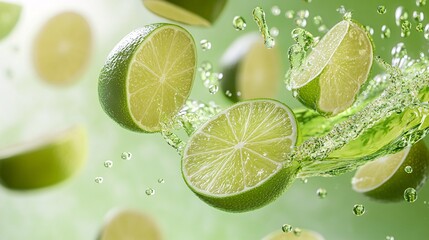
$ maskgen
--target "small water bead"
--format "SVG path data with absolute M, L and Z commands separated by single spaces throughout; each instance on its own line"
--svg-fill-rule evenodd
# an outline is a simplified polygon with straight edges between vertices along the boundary
M 304 184 L 308 183 L 308 179 L 306 178 L 301 178 L 301 180 Z
M 109 160 L 107 160 L 104 162 L 104 166 L 107 168 L 111 168 L 113 166 L 113 162 Z
M 160 182 L 161 184 L 166 182 L 165 181 L 163 178 L 160 178 L 157 180 L 159 184 Z
M 368 26 L 365 26 L 366 31 L 371 35 L 375 34 L 374 33 L 374 29 L 370 26 L 366 25 Z
M 318 197 L 321 199 L 322 199 L 326 198 L 327 194 L 327 190 L 323 188 L 318 188 L 316 192 Z
M 226 90 L 225 95 L 229 97 L 232 97 L 232 93 L 228 90 Z
M 421 7 L 426 5 L 426 0 L 416 0 L 416 6 Z
M 132 158 L 132 154 L 129 152 L 124 152 L 121 154 L 121 158 L 124 160 L 130 160 Z
M 151 196 L 155 194 L 155 190 L 151 188 L 147 188 L 145 192 L 147 194 L 145 195 Z
M 385 6 L 383 5 L 381 5 L 377 7 L 377 13 L 381 14 L 385 14 L 387 11 Z
M 240 16 L 235 16 L 233 19 L 232 23 L 235 30 L 240 31 L 244 30 L 246 27 L 246 22 L 244 18 Z
M 401 25 L 401 37 L 408 37 L 411 33 L 412 24 L 408 20 L 404 20 Z
M 293 19 L 295 15 L 295 11 L 293 10 L 289 10 L 285 12 L 285 17 L 289 19 Z
M 103 181 L 104 180 L 103 177 L 96 177 L 94 180 L 96 183 L 101 184 Z
M 346 12 L 346 10 L 344 6 L 342 5 L 335 10 L 342 15 L 344 15 Z
M 404 7 L 400 6 L 395 10 L 395 22 L 397 26 L 399 26 L 401 25 L 403 21 L 408 19 L 408 14 L 406 10 L 405 11 Z
M 272 6 L 271 11 L 271 13 L 275 16 L 277 16 L 281 14 L 281 10 L 277 5 L 273 5 L 275 6 Z
M 418 23 L 416 26 L 416 31 L 421 32 L 423 32 L 423 24 L 422 23 Z
M 205 51 L 210 50 L 212 46 L 210 41 L 206 40 L 208 39 L 204 39 L 200 41 L 200 44 L 203 51 Z
M 301 235 L 302 231 L 300 228 L 294 228 L 293 231 L 294 235 L 298 237 Z
M 296 17 L 299 18 L 304 19 L 308 18 L 310 14 L 308 10 L 299 10 L 298 12 L 297 10 Z
M 255 7 L 253 10 L 252 14 L 254 19 L 258 26 L 259 30 L 259 31 L 262 35 L 264 39 L 264 43 L 266 48 L 273 48 L 275 44 L 275 42 L 274 38 L 270 35 L 266 21 L 265 17 L 265 13 L 261 7 Z
M 411 173 L 413 172 L 413 168 L 410 166 L 406 166 L 404 169 L 405 172 L 410 174 Z
M 320 26 L 318 25 L 322 24 L 323 20 L 322 22 L 322 17 L 318 15 L 318 16 L 313 17 L 313 22 L 316 26 Z
M 394 237 L 392 236 L 386 236 L 386 240 L 394 240 Z
M 429 24 L 427 24 L 424 29 L 424 38 L 427 40 L 429 40 Z
M 270 30 L 270 35 L 273 37 L 277 37 L 279 34 L 279 29 L 275 27 L 272 27 Z
M 290 224 L 283 224 L 282 227 L 282 231 L 286 233 L 290 232 L 294 229 L 293 228 Z
M 384 24 L 381 28 L 381 38 L 384 39 L 390 38 L 391 32 L 390 28 L 389 28 L 385 25 Z
M 422 22 L 424 19 L 424 14 L 423 12 L 413 11 L 413 19 L 417 22 Z
M 207 88 L 209 89 L 209 93 L 212 94 L 216 94 L 218 92 L 219 88 L 219 86 L 217 85 L 211 85 Z
M 363 205 L 361 204 L 355 204 L 353 208 L 353 211 L 354 215 L 359 216 L 361 216 L 365 213 L 365 209 Z
M 346 20 L 351 20 L 352 18 L 352 12 L 347 12 L 343 15 L 343 19 Z
M 326 25 L 322 24 L 322 25 L 318 27 L 318 31 L 321 33 L 324 33 L 328 31 L 328 29 Z
M 210 62 L 206 61 L 204 61 L 203 63 L 202 61 L 200 68 L 197 70 L 204 71 L 208 71 L 212 70 L 212 64 Z
M 307 20 L 305 19 L 300 18 L 296 18 L 294 21 L 296 25 L 296 26 L 301 27 L 306 27 L 307 23 Z
M 417 191 L 413 188 L 407 188 L 404 192 L 404 198 L 407 202 L 412 203 L 416 201 L 418 197 L 417 195 Z

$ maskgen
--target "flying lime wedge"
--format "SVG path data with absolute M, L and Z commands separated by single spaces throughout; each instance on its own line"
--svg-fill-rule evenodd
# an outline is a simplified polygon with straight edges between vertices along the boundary
M 18 21 L 20 17 L 21 11 L 21 6 L 13 3 L 1 2 L 0 3 L 0 40 L 4 39 L 7 36 L 11 33 Z

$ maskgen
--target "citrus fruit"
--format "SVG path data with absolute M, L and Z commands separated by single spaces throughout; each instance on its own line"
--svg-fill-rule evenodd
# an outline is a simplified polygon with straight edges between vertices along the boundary
M 359 24 L 348 20 L 343 20 L 334 26 L 320 41 L 312 50 L 299 67 L 293 68 L 290 73 L 290 88 L 297 93 L 297 98 L 308 107 L 316 110 L 323 115 L 330 116 L 336 115 L 350 107 L 353 103 L 361 87 L 366 81 L 372 64 L 373 56 L 373 49 L 372 42 L 367 33 Z
M 50 84 L 61 86 L 67 86 L 77 82 L 83 73 L 90 57 L 92 42 L 91 28 L 86 19 L 80 14 L 76 12 L 70 12 L 66 11 L 59 14 L 49 19 L 38 33 L 33 44 L 33 60 L 36 71 L 43 80 Z
M 23 190 L 30 189 L 34 189 L 49 186 L 60 182 L 75 174 L 83 165 L 86 159 L 87 151 L 87 138 L 85 128 L 78 126 L 74 126 L 58 134 L 35 140 L 33 142 L 25 143 L 0 150 L 0 180 L 1 184 L 11 189 Z
M 223 76 L 221 86 L 224 94 L 230 99 L 236 102 L 242 100 L 258 98 L 275 98 L 279 88 L 279 78 L 281 74 L 281 60 L 278 46 L 268 50 L 264 45 L 258 33 L 251 33 L 245 35 L 234 41 L 224 54 L 221 60 L 221 65 Z
M 408 147 L 401 151 L 390 155 L 383 156 L 360 167 L 356 172 L 352 180 L 352 186 L 355 191 L 362 193 L 372 198 L 384 201 L 397 201 L 403 199 L 404 190 L 411 187 L 417 189 L 421 187 L 425 182 L 427 178 L 429 169 L 429 153 L 423 141 L 421 141 L 410 147 Z
M 223 111 L 198 128 L 190 138 L 185 148 L 182 160 L 182 173 L 185 181 L 192 191 L 203 200 L 214 207 L 233 212 L 246 211 L 260 207 L 274 200 L 294 179 L 300 167 L 299 163 L 295 161 L 287 161 L 287 155 L 295 145 L 297 137 L 297 129 L 294 115 L 288 107 L 277 101 L 261 99 L 240 102 Z
M 20 17 L 21 11 L 21 6 L 13 3 L 1 2 L 0 3 L 0 40 L 1 40 L 11 33 L 11 32 L 17 23 Z
M 197 0 L 143 0 L 143 3 L 146 8 L 152 12 L 162 17 L 183 23 L 191 25 L 201 26 L 208 27 L 212 25 L 218 17 L 226 4 L 227 0 L 203 0 L 205 1 Z
M 162 124 L 172 119 L 178 112 L 189 96 L 195 74 L 196 58 L 195 44 L 191 35 L 183 28 L 177 25 L 160 23 L 148 25 L 140 29 L 135 30 L 123 38 L 111 52 L 100 74 L 98 88 L 100 103 L 106 113 L 114 120 L 122 126 L 133 131 L 146 132 L 156 132 L 161 131 Z

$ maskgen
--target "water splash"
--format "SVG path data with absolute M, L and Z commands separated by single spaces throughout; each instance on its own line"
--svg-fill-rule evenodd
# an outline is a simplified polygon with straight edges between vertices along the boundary
M 262 35 L 264 39 L 264 43 L 266 48 L 273 48 L 275 44 L 275 42 L 274 38 L 270 35 L 268 26 L 267 25 L 265 17 L 265 13 L 261 7 L 255 7 L 252 13 L 254 19 L 258 26 L 259 30 L 259 31 Z

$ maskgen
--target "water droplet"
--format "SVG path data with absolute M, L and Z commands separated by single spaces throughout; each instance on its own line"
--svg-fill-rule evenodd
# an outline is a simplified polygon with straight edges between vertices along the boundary
M 294 228 L 293 231 L 294 235 L 298 237 L 301 235 L 302 230 L 299 228 Z
M 363 205 L 361 204 L 355 204 L 353 208 L 353 213 L 357 216 L 361 216 L 365 213 L 365 209 Z
M 408 20 L 404 20 L 401 25 L 401 37 L 408 37 L 410 35 L 411 31 L 412 24 Z
M 277 16 L 281 14 L 281 10 L 278 6 L 274 5 L 273 7 L 272 5 L 271 12 L 274 16 Z
M 429 40 L 429 24 L 426 24 L 425 28 L 424 29 L 424 38 L 427 40 Z
M 304 184 L 308 183 L 308 179 L 306 178 L 301 178 L 301 180 Z
M 343 19 L 346 20 L 351 20 L 352 18 L 352 12 L 347 12 L 343 15 Z
M 327 195 L 327 190 L 323 188 L 318 188 L 316 192 L 318 197 L 321 199 L 324 199 Z
M 111 160 L 107 160 L 104 162 L 104 166 L 107 168 L 111 168 L 113 166 L 113 162 Z
M 275 42 L 274 38 L 270 35 L 266 21 L 265 17 L 265 13 L 261 7 L 255 7 L 253 10 L 252 14 L 254 19 L 258 26 L 259 30 L 259 31 L 262 35 L 264 39 L 265 47 L 268 48 L 273 48 L 275 44 Z
M 289 224 L 283 224 L 282 227 L 282 231 L 286 233 L 291 232 L 293 229 L 291 225 Z
M 381 28 L 381 38 L 384 38 L 382 39 L 387 38 L 385 39 L 390 38 L 391 33 L 390 28 L 389 28 L 385 25 L 384 24 Z
M 422 23 L 418 23 L 416 26 L 416 31 L 421 32 L 423 32 L 423 24 Z
M 158 183 L 164 183 L 166 181 L 162 178 L 159 178 L 158 181 Z
M 375 34 L 374 33 L 374 29 L 370 26 L 366 25 L 368 26 L 365 26 L 366 31 L 371 35 Z
M 293 19 L 295 15 L 295 11 L 291 10 L 289 10 L 285 12 L 285 17 L 289 19 Z
M 218 92 L 219 88 L 219 86 L 217 85 L 210 85 L 209 88 L 209 93 L 212 94 L 216 94 Z
M 304 51 L 306 51 L 310 49 L 313 45 L 314 44 L 314 40 L 313 35 L 309 32 L 301 28 L 296 28 L 291 31 L 291 36 L 298 45 L 302 47 Z
M 294 44 L 290 46 L 288 52 L 288 57 L 290 64 L 291 68 L 295 68 L 299 67 L 302 63 L 302 62 L 305 57 L 306 53 L 303 48 L 303 47 L 297 44 Z
M 307 20 L 302 18 L 296 18 L 295 21 L 296 26 L 301 27 L 306 27 L 307 23 Z
M 232 97 L 232 93 L 228 90 L 226 90 L 225 95 L 229 97 Z
M 399 26 L 401 25 L 403 21 L 408 19 L 408 14 L 406 10 L 405 11 L 404 7 L 400 6 L 396 9 L 395 14 L 395 22 L 397 26 Z
M 124 152 L 121 154 L 121 158 L 124 160 L 130 160 L 132 158 L 132 154 L 129 152 Z
M 241 92 L 239 91 L 237 91 L 236 94 L 239 98 L 241 96 Z
M 210 50 L 212 46 L 210 41 L 206 40 L 208 39 L 204 39 L 200 41 L 200 44 L 203 51 Z
M 328 29 L 326 25 L 322 24 L 322 25 L 318 27 L 318 31 L 321 33 L 323 33 L 327 32 Z
M 293 97 L 295 97 L 295 99 L 298 95 L 298 91 L 296 90 L 295 89 L 292 93 Z
M 272 27 L 270 30 L 270 35 L 273 37 L 277 37 L 279 34 L 279 29 L 275 27 Z
M 377 13 L 381 14 L 385 14 L 387 11 L 385 6 L 383 5 L 381 5 L 377 7 Z
M 413 168 L 410 166 L 406 166 L 404 169 L 406 173 L 410 173 L 409 174 L 413 172 Z
M 95 177 L 94 181 L 99 184 L 103 182 L 104 178 L 103 180 L 103 177 Z
M 335 10 L 342 15 L 344 15 L 346 12 L 346 10 L 344 6 L 342 5 Z
M 394 237 L 392 236 L 386 236 L 386 240 L 394 240 Z
M 421 7 L 421 6 L 425 6 L 426 4 L 426 0 L 416 0 L 416 6 Z
M 206 61 L 204 61 L 203 63 L 202 61 L 200 68 L 197 70 L 202 71 L 208 71 L 212 70 L 212 64 L 210 62 Z
M 417 22 L 422 22 L 424 19 L 424 14 L 423 12 L 413 11 L 413 19 Z
M 313 23 L 318 26 L 318 25 L 322 24 L 323 21 L 321 16 L 317 15 L 319 16 L 315 16 L 313 19 Z
M 297 11 L 296 16 L 297 18 L 306 19 L 308 18 L 310 14 L 308 10 L 304 9 L 305 10 L 301 10 Z
M 240 31 L 244 30 L 246 27 L 246 23 L 244 18 L 240 16 L 235 16 L 233 19 L 232 23 L 235 30 Z
M 413 188 L 409 187 L 411 188 L 407 188 L 404 192 L 404 198 L 407 202 L 412 203 L 416 201 L 418 197 L 417 195 L 417 191 Z
M 146 194 L 146 195 L 150 196 L 155 194 L 155 190 L 151 188 L 147 188 L 145 192 Z

